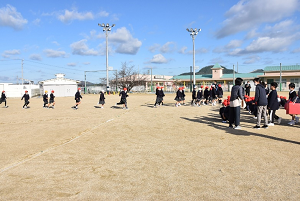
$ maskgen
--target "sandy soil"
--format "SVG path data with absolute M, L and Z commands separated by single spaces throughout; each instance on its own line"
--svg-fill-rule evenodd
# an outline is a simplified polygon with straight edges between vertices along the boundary
M 276 125 L 267 129 L 254 130 L 255 120 L 242 110 L 242 130 L 227 129 L 228 125 L 221 122 L 218 112 L 219 106 L 206 106 L 197 108 L 189 106 L 174 107 L 174 94 L 170 94 L 165 97 L 165 107 L 152 108 L 156 96 L 147 94 L 131 94 L 128 99 L 129 111 L 111 107 L 120 99 L 115 95 L 106 96 L 106 104 L 104 109 L 95 108 L 99 95 L 84 95 L 82 103 L 77 111 L 70 108 L 74 103 L 74 98 L 56 98 L 56 109 L 43 109 L 41 98 L 31 98 L 30 109 L 22 109 L 23 102 L 18 99 L 8 99 L 9 108 L 0 108 L 0 200 L 300 200 L 300 124 L 293 126 L 286 125 L 290 118 L 281 108 L 277 114 L 283 118 L 282 125 Z M 188 102 L 192 95 L 188 94 Z

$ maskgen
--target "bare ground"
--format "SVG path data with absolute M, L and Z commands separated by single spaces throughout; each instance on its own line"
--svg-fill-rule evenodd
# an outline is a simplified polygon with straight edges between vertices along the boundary
M 218 112 L 219 106 L 206 106 L 198 108 L 188 106 L 174 107 L 174 94 L 170 94 L 165 97 L 165 107 L 151 108 L 155 100 L 155 95 L 139 94 L 131 94 L 128 100 L 129 110 L 124 110 L 113 107 L 119 100 L 119 96 L 107 95 L 105 109 L 94 108 L 99 99 L 98 95 L 85 95 L 77 111 L 73 110 L 74 98 L 56 98 L 56 109 L 43 109 L 41 98 L 31 98 L 30 109 L 22 109 L 23 102 L 18 99 L 8 99 L 9 108 L 4 108 L 0 104 L 0 200 L 300 200 L 300 125 L 288 126 L 289 117 L 284 110 L 279 110 L 277 114 L 283 118 L 282 124 L 266 129 L 254 130 L 255 120 L 242 110 L 241 130 L 226 129 L 228 125 L 221 122 Z

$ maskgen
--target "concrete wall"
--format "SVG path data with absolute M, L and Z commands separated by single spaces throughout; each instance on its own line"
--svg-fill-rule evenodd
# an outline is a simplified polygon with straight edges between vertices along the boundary
M 22 97 L 24 94 L 26 89 L 31 97 L 38 96 L 40 95 L 40 90 L 39 85 L 17 85 L 10 83 L 0 83 L 0 91 L 2 92 L 3 90 L 6 91 L 6 95 L 8 98 L 11 97 Z

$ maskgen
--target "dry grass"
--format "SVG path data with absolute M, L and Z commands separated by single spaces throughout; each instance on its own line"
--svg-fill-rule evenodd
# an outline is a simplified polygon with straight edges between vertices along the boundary
M 218 112 L 219 106 L 209 106 L 197 108 L 188 106 L 174 107 L 174 94 L 167 95 L 165 99 L 166 107 L 152 108 L 155 99 L 154 95 L 132 95 L 128 98 L 129 110 L 115 109 L 109 108 L 119 101 L 119 96 L 106 96 L 106 104 L 104 109 L 94 108 L 98 100 L 98 95 L 85 95 L 77 112 L 70 107 L 74 104 L 74 98 L 56 98 L 56 109 L 42 109 L 42 99 L 35 98 L 31 100 L 30 109 L 22 109 L 23 102 L 18 99 L 8 99 L 9 108 L 0 108 L 0 151 L 1 155 L 0 166 L 0 200 L 300 200 L 300 141 L 299 124 L 291 127 L 286 124 L 290 119 L 283 109 L 278 111 L 279 116 L 283 117 L 282 125 L 276 125 L 266 130 L 253 130 L 256 121 L 247 113 L 242 111 L 241 130 L 227 129 L 228 124 L 222 124 Z M 192 95 L 188 94 L 188 101 Z

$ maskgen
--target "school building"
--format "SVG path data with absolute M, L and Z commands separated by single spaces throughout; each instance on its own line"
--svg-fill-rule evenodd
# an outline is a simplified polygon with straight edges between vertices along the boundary
M 250 91 L 256 91 L 252 80 L 257 77 L 263 79 L 261 80 L 269 84 L 274 81 L 278 83 L 279 87 L 280 73 L 280 66 L 269 66 L 265 67 L 263 72 L 253 73 L 247 73 L 223 74 L 223 69 L 219 64 L 215 64 L 211 69 L 212 73 L 210 74 L 196 75 L 196 84 L 198 87 L 202 85 L 205 86 L 210 86 L 215 80 L 217 83 L 222 85 L 224 91 L 229 91 L 233 85 L 233 79 L 239 77 L 244 80 L 244 84 L 249 80 L 252 87 Z M 291 82 L 295 83 L 297 90 L 300 86 L 300 65 L 292 65 L 290 66 L 282 66 L 281 69 L 282 82 L 281 89 L 283 91 L 289 91 L 288 86 Z M 174 82 L 185 86 L 189 88 L 192 77 L 192 75 L 179 75 L 173 77 Z M 280 88 L 277 89 L 280 90 Z

